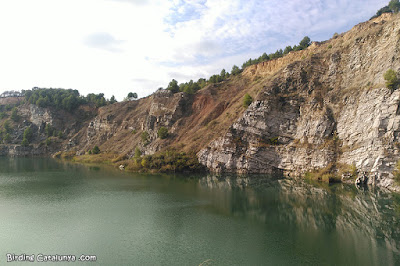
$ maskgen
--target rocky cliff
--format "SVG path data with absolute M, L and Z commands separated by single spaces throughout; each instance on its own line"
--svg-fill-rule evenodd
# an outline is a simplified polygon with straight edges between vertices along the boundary
M 400 117 L 399 104 L 400 94 L 398 90 L 392 91 L 385 87 L 383 75 L 390 67 L 399 73 L 400 67 L 399 53 L 400 45 L 400 20 L 398 15 L 385 14 L 379 18 L 357 25 L 350 31 L 324 43 L 317 44 L 302 53 L 300 61 L 292 54 L 293 61 L 282 58 L 280 63 L 270 62 L 249 67 L 243 74 L 250 79 L 259 79 L 262 87 L 255 100 L 237 121 L 235 121 L 224 136 L 213 141 L 198 153 L 200 161 L 212 170 L 220 172 L 268 173 L 282 171 L 298 174 L 335 164 L 355 164 L 359 172 L 366 171 L 369 175 L 369 183 L 395 188 L 392 171 L 399 158 L 399 145 Z
M 63 132 L 65 139 L 51 150 L 73 151 L 76 155 L 84 155 L 97 144 L 103 153 L 114 154 L 114 161 L 130 159 L 137 148 L 143 155 L 152 154 L 170 149 L 196 153 L 200 162 L 216 172 L 255 173 L 286 173 L 292 175 L 301 175 L 309 171 L 326 168 L 337 172 L 342 165 L 354 165 L 359 173 L 366 172 L 369 183 L 394 189 L 398 189 L 394 181 L 393 171 L 396 163 L 400 158 L 399 152 L 400 146 L 399 134 L 400 130 L 400 91 L 387 89 L 382 75 L 390 68 L 400 73 L 400 16 L 396 14 L 384 14 L 379 17 L 356 26 L 348 32 L 338 35 L 327 41 L 313 44 L 305 50 L 290 53 L 284 57 L 248 67 L 240 74 L 219 83 L 210 85 L 191 95 L 160 90 L 148 97 L 135 101 L 117 103 L 97 109 L 76 110 L 73 115 L 25 105 L 19 109 L 28 124 L 35 125 L 37 133 L 36 142 L 44 141 L 43 127 L 50 123 Z M 242 99 L 247 92 L 255 99 L 247 109 L 242 106 Z M 168 138 L 160 139 L 157 133 L 162 126 L 168 129 Z M 11 147 L 2 147 L 1 153 L 7 154 Z M 23 139 L 16 134 L 14 144 Z

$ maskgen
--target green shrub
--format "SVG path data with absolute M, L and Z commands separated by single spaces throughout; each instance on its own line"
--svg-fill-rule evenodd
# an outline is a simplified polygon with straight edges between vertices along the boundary
M 174 93 L 175 93 L 179 92 L 179 88 L 178 83 L 175 79 L 172 79 L 172 80 L 169 84 L 167 88 L 167 90 L 169 90 L 173 92 Z
M 135 151 L 134 158 L 140 158 L 141 154 L 142 154 L 139 148 L 137 147 L 136 146 Z
M 157 134 L 160 139 L 165 139 L 167 138 L 169 134 L 168 135 L 168 130 L 167 128 L 162 126 L 158 131 Z
M 385 72 L 384 77 L 384 78 L 386 82 L 386 87 L 392 90 L 393 91 L 397 87 L 399 80 L 398 82 L 397 74 L 393 69 L 389 69 L 389 70 Z
M 31 141 L 33 137 L 33 133 L 31 127 L 28 127 L 24 130 L 23 139 L 25 139 L 29 142 Z
M 13 129 L 13 127 L 11 125 L 9 120 L 6 120 L 3 125 L 5 130 L 7 133 L 11 133 Z
M 48 137 L 53 136 L 54 129 L 50 124 L 46 123 L 45 130 L 46 134 Z
M 48 146 L 51 144 L 51 139 L 49 138 L 47 138 L 45 143 L 47 147 Z
M 243 99 L 243 106 L 246 108 L 252 103 L 253 99 L 248 93 L 246 93 Z
M 11 135 L 8 133 L 7 132 L 3 139 L 4 143 L 10 143 L 11 139 Z
M 233 75 L 237 75 L 241 73 L 241 71 L 239 67 L 235 65 L 232 67 L 231 74 Z
M 141 139 L 144 145 L 147 145 L 149 142 L 149 137 L 150 137 L 148 133 L 148 132 L 145 131 L 141 133 Z
M 19 121 L 20 117 L 18 114 L 17 109 L 15 106 L 12 110 L 11 117 L 11 119 L 15 122 Z
M 100 150 L 98 146 L 96 145 L 95 145 L 92 151 L 93 154 L 99 154 L 100 152 Z
M 142 167 L 145 168 L 149 168 L 150 166 L 151 156 L 147 156 L 143 158 L 141 162 Z
M 280 143 L 278 141 L 279 137 L 275 137 L 271 138 L 267 141 L 269 141 L 269 144 L 273 145 L 277 145 Z
M 26 147 L 27 146 L 29 145 L 29 141 L 25 138 L 23 138 L 23 142 L 22 140 L 21 145 Z

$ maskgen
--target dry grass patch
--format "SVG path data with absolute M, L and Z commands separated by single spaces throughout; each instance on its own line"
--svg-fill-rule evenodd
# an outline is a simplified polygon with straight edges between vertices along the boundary
M 305 173 L 304 178 L 315 181 L 318 181 L 328 183 L 336 183 L 341 182 L 341 178 L 337 175 L 336 170 L 335 172 L 336 168 L 332 163 L 325 167 L 317 170 L 311 171 Z

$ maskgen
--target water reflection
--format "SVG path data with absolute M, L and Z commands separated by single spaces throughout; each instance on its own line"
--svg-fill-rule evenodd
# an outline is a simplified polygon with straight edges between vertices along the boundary
M 34 201 L 42 200 L 49 201 L 59 201 L 74 200 L 85 195 L 82 193 L 86 190 L 88 185 L 87 178 L 90 172 L 98 172 L 101 168 L 96 166 L 86 167 L 82 165 L 54 160 L 46 158 L 0 158 L 0 198 L 17 198 Z
M 311 184 L 300 180 L 282 179 L 269 176 L 223 176 L 151 175 L 127 173 L 103 166 L 87 166 L 37 158 L 0 158 L 0 213 L 5 214 L 0 224 L 0 252 L 11 250 L 23 252 L 72 253 L 87 252 L 100 255 L 99 264 L 108 265 L 118 264 L 157 265 L 197 265 L 211 258 L 218 265 L 400 265 L 400 223 L 400 196 L 373 188 L 358 190 L 354 186 L 342 185 Z
M 204 190 L 214 191 L 213 206 L 217 206 L 221 210 L 228 211 L 228 215 L 250 218 L 263 223 L 270 227 L 279 225 L 292 228 L 308 234 L 319 234 L 332 235 L 334 242 L 348 251 L 353 251 L 355 256 L 364 256 L 372 259 L 372 264 L 380 265 L 382 257 L 390 266 L 399 263 L 400 249 L 400 196 L 377 188 L 358 190 L 353 185 L 339 184 L 333 185 L 313 184 L 291 179 L 279 179 L 263 176 L 247 176 L 243 177 L 231 176 L 219 176 L 209 175 L 199 180 L 200 185 Z M 382 248 L 387 251 L 382 255 Z M 361 255 L 359 250 L 363 250 Z

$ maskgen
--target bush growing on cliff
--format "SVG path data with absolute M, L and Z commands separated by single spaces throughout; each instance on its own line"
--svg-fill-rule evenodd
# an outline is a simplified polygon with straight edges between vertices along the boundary
M 239 67 L 235 65 L 232 67 L 231 74 L 233 75 L 237 75 L 241 73 L 241 71 Z
M 150 137 L 147 131 L 145 131 L 141 133 L 141 139 L 144 145 L 147 145 L 149 142 L 149 137 Z
M 168 129 L 165 127 L 160 127 L 160 128 L 157 133 L 157 134 L 160 139 L 165 139 L 167 138 L 169 134 L 168 133 Z
M 128 100 L 133 100 L 138 98 L 138 96 L 136 92 L 129 92 L 127 96 Z
M 228 77 L 229 77 L 229 73 L 225 71 L 227 70 L 223 69 L 222 69 L 220 73 L 221 78 L 224 79 Z
M 248 93 L 246 93 L 243 99 L 243 106 L 246 108 L 252 103 L 253 99 Z
M 95 145 L 92 151 L 93 154 L 99 154 L 100 152 L 100 148 L 96 145 Z
M 8 133 L 7 132 L 3 139 L 3 142 L 6 143 L 10 143 L 11 141 L 11 135 Z
M 299 46 L 302 48 L 300 49 L 305 49 L 309 46 L 311 45 L 311 39 L 307 36 L 306 36 L 300 41 Z
M 33 136 L 33 132 L 31 128 L 32 127 L 28 127 L 24 130 L 23 139 L 25 139 L 29 142 L 28 143 L 32 140 Z
M 294 47 L 288 46 L 284 49 L 285 50 L 279 49 L 274 53 L 272 53 L 268 55 L 265 53 L 258 58 L 254 59 L 251 59 L 251 58 L 242 64 L 242 70 L 243 70 L 247 67 L 262 62 L 282 57 L 292 51 L 298 51 L 303 50 L 310 46 L 311 44 L 311 39 L 307 36 L 306 36 L 300 41 L 301 42 L 297 45 L 292 46 Z M 231 75 L 235 75 L 237 72 L 232 69 L 231 73 L 233 74 Z
M 185 83 L 181 83 L 179 86 L 179 91 L 184 92 L 190 94 L 192 94 L 201 89 L 201 87 L 198 82 L 193 82 L 195 81 L 191 80 L 190 81 Z
M 7 133 L 11 133 L 13 129 L 13 127 L 11 125 L 9 120 L 6 120 L 3 125 L 4 128 Z
M 114 95 L 113 94 L 109 101 L 110 104 L 113 104 L 117 102 L 117 101 Z
M 178 82 L 174 79 L 172 79 L 172 80 L 169 84 L 167 88 L 167 90 L 169 90 L 174 93 L 178 92 L 179 90 Z
M 18 114 L 17 109 L 15 106 L 12 110 L 11 117 L 11 119 L 15 122 L 19 121 L 20 117 Z
M 223 78 L 219 75 L 213 75 L 209 78 L 209 82 L 212 83 L 218 83 L 223 81 L 225 79 Z
M 289 52 L 293 51 L 293 48 L 291 46 L 287 46 L 287 48 L 286 46 L 283 52 L 284 55 L 288 54 Z
M 48 123 L 46 123 L 45 130 L 45 132 L 48 137 L 53 136 L 53 133 L 55 129 Z
M 137 147 L 135 149 L 134 158 L 140 158 L 142 153 L 141 154 L 141 150 Z
M 396 89 L 397 85 L 398 85 L 399 81 L 397 77 L 397 73 L 392 69 L 390 69 L 384 74 L 384 78 L 386 82 L 386 87 L 392 90 Z
M 25 147 L 29 145 L 29 141 L 25 138 L 23 138 L 23 142 L 22 140 L 21 145 Z

